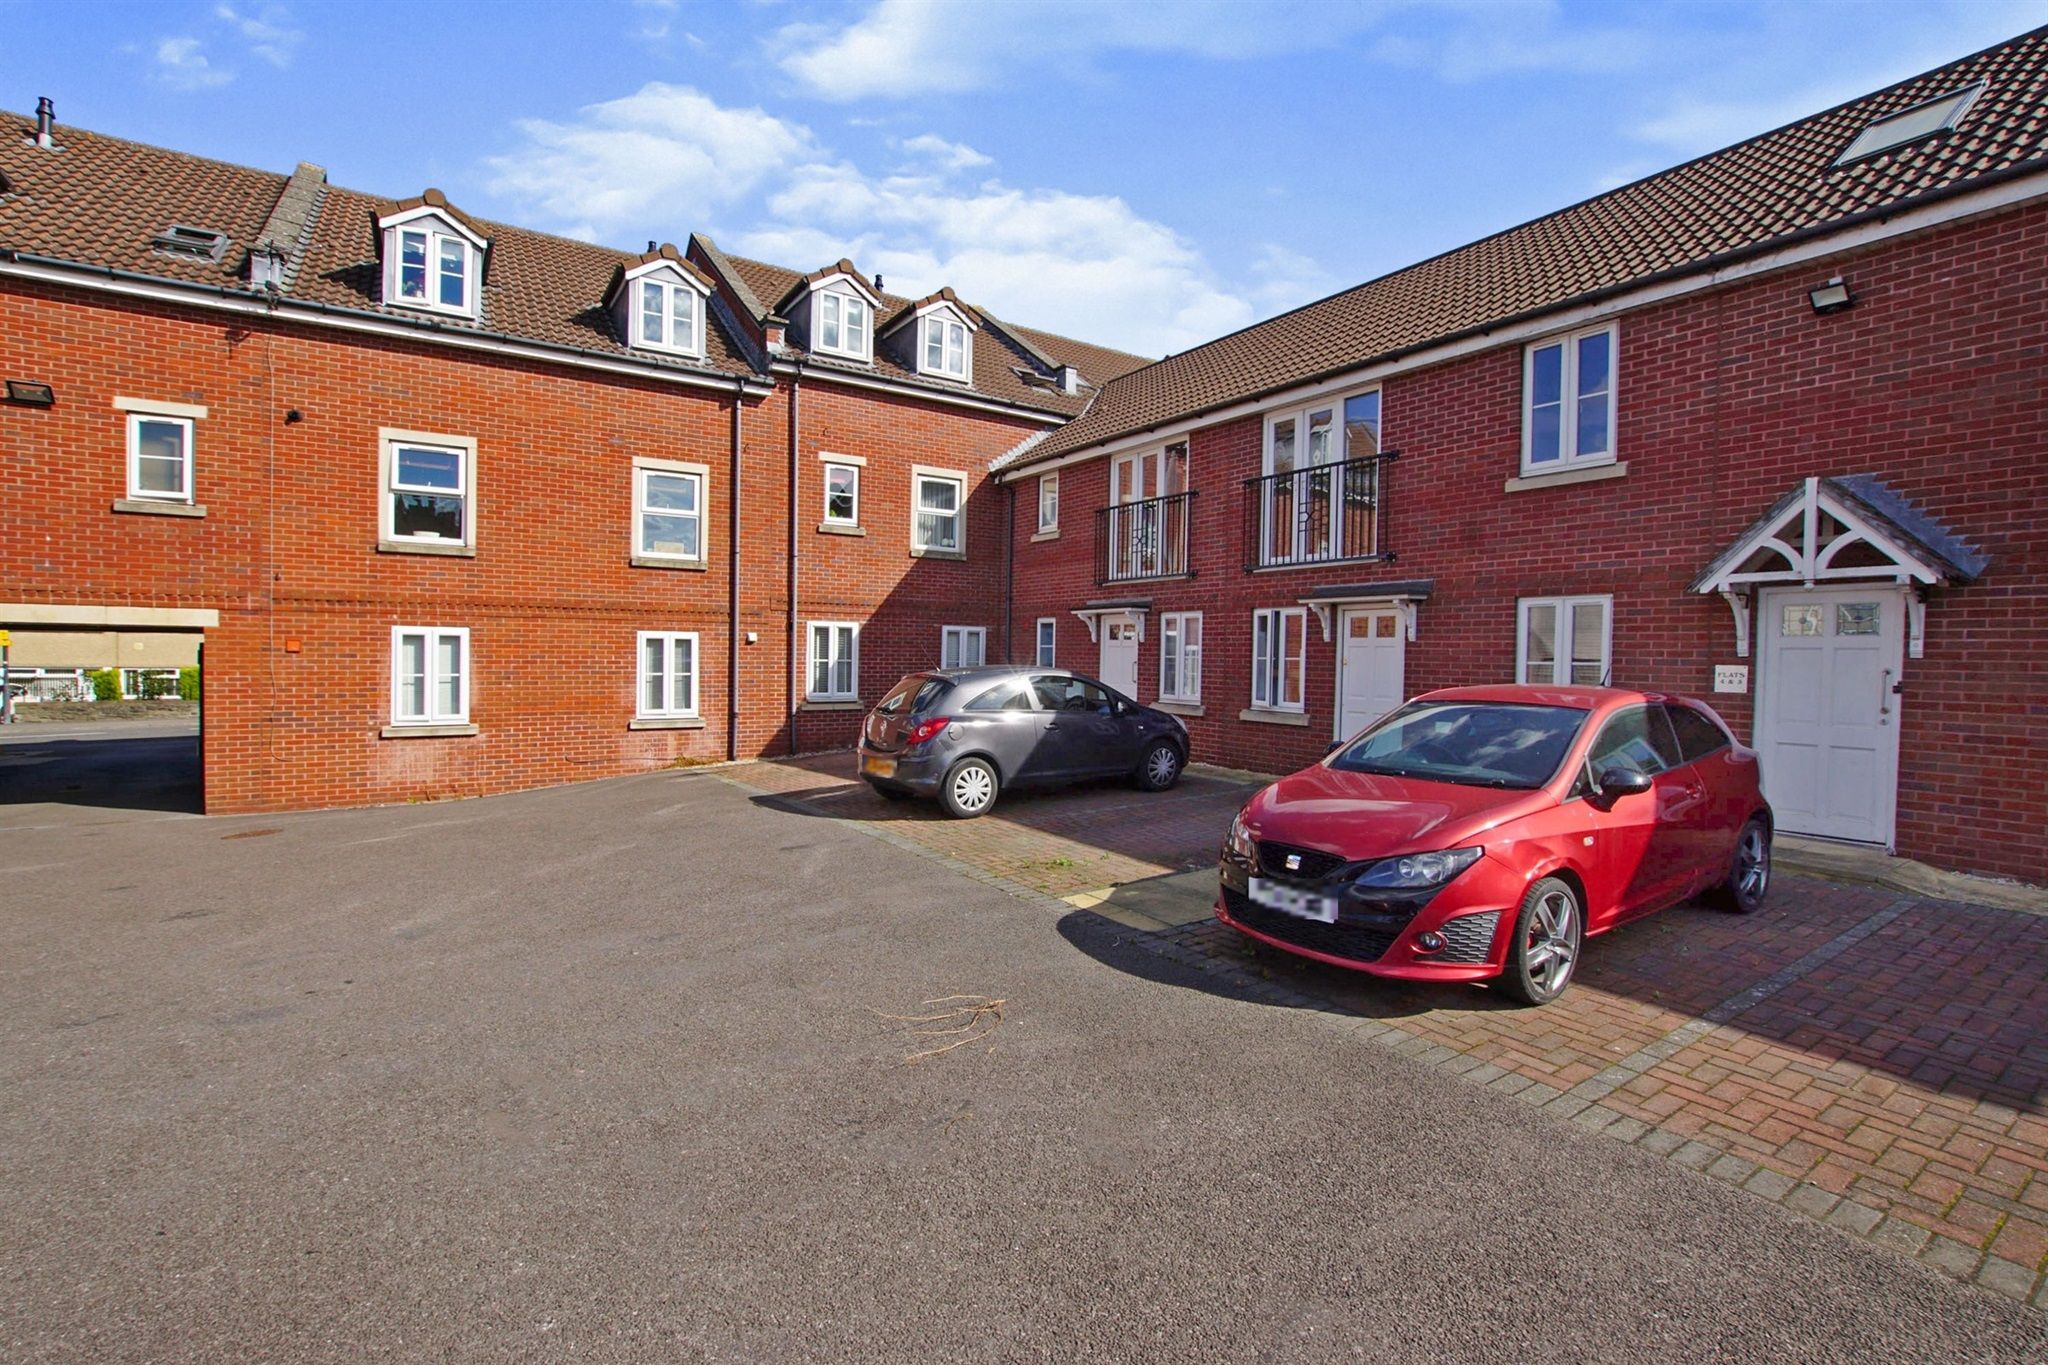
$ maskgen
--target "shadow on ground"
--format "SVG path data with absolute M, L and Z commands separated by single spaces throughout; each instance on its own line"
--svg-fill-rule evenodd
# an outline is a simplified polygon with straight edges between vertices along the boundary
M 105 809 L 198 814 L 203 810 L 200 744 L 197 734 L 149 735 L 43 739 L 10 735 L 0 750 L 0 806 L 38 804 Z

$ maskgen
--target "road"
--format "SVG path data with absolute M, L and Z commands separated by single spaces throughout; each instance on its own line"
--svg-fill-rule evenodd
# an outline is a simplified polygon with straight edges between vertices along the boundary
M 470 802 L 284 817 L 111 820 L 98 809 L 0 833 L 0 1207 L 6 1208 L 0 1350 L 7 1359 L 1120 1360 L 2023 1360 L 2048 1352 L 2043 1316 L 1356 1039 L 1340 1017 L 1201 990 L 1084 910 L 1060 916 L 829 821 L 779 809 L 709 774 L 676 772 Z M 1004 1001 L 990 1037 L 914 1063 L 906 1057 L 962 1035 L 921 1036 L 899 1016 L 943 1013 L 956 994 Z

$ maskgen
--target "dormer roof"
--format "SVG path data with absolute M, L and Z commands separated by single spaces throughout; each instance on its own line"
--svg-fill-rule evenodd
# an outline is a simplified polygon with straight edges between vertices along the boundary
M 615 270 L 601 300 L 608 309 L 616 300 L 619 292 L 628 282 L 669 266 L 707 295 L 715 291 L 716 282 L 694 263 L 690 261 L 671 243 L 662 243 L 653 249 L 636 257 L 621 261 Z
M 842 258 L 831 265 L 798 278 L 778 298 L 773 311 L 785 314 L 793 302 L 820 286 L 842 278 L 862 296 L 878 314 L 883 310 L 884 297 L 868 284 L 850 260 Z
M 488 250 L 490 236 L 464 213 L 455 207 L 439 189 L 430 187 L 418 196 L 397 202 L 377 218 L 380 229 L 387 229 L 427 217 L 437 218 L 454 228 L 480 250 Z
M 970 330 L 979 331 L 982 324 L 982 314 L 960 299 L 949 285 L 936 292 L 897 310 L 892 318 L 878 330 L 877 336 L 886 336 L 910 321 L 942 308 L 950 308 Z

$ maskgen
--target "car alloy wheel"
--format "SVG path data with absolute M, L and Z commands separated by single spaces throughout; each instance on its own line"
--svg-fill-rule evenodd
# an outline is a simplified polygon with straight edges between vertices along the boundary
M 1750 913 L 1760 907 L 1769 889 L 1771 870 L 1771 840 L 1768 828 L 1762 817 L 1752 817 L 1744 826 L 1739 836 L 1727 878 L 1718 889 L 1716 899 L 1727 908 L 1740 913 Z
M 962 759 L 948 773 L 941 790 L 942 803 L 951 816 L 964 819 L 978 817 L 987 811 L 995 800 L 999 786 L 995 771 L 986 761 L 976 758 Z
M 1163 791 L 1175 785 L 1181 772 L 1182 761 L 1177 749 L 1168 741 L 1160 740 L 1154 742 L 1146 751 L 1140 765 L 1140 785 L 1150 791 Z
M 1557 998 L 1568 985 L 1576 969 L 1583 942 L 1583 913 L 1577 894 L 1567 882 L 1557 878 L 1544 878 L 1529 889 L 1515 927 L 1515 936 L 1500 984 L 1507 993 L 1526 1004 L 1541 1005 Z

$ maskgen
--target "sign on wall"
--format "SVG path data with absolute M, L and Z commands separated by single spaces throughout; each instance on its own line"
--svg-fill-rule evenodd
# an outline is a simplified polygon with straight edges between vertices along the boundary
M 1716 665 L 1714 669 L 1714 684 L 1713 689 L 1715 693 L 1747 693 L 1749 689 L 1749 665 Z

